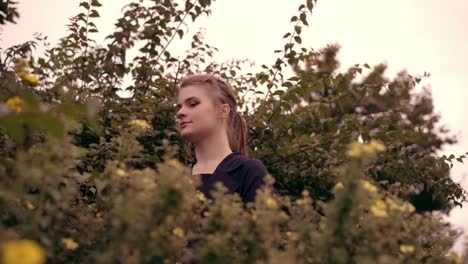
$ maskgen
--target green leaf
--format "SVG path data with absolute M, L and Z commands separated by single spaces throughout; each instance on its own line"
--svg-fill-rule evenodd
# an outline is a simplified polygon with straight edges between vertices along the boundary
M 282 102 L 281 100 L 280 106 L 284 109 L 290 111 L 291 111 L 291 105 L 288 101 L 284 100 Z
M 199 0 L 201 6 L 204 7 L 208 6 L 209 5 L 209 1 L 205 0 Z
M 91 10 L 89 17 L 94 17 L 92 18 L 99 17 L 100 17 L 99 13 L 95 10 Z
M 99 7 L 103 5 L 97 0 L 92 0 L 91 2 L 91 6 Z
M 323 94 L 325 90 L 325 87 L 322 82 L 317 82 L 316 84 L 311 87 L 311 91 L 314 92 L 319 92 Z
M 273 97 L 275 95 L 280 95 L 280 96 L 284 94 L 285 92 L 282 90 L 278 90 L 273 93 L 272 92 Z
M 284 45 L 284 48 L 285 50 L 292 49 L 292 48 L 294 45 L 294 43 L 288 43 Z
M 57 138 L 62 138 L 65 134 L 65 130 L 64 126 L 61 121 L 57 118 L 50 115 L 43 115 L 39 116 L 35 115 L 33 115 L 25 117 L 25 122 L 33 128 L 33 129 L 44 130 L 51 136 Z
M 312 11 L 313 7 L 314 7 L 313 0 L 307 0 L 307 4 L 306 2 L 307 6 L 308 10 L 309 8 L 309 11 Z
M 188 1 L 185 1 L 185 11 L 189 11 L 194 5 L 192 4 L 190 0 L 186 0 Z
M 301 26 L 297 25 L 299 26 L 295 26 L 295 31 L 297 34 L 301 34 L 301 28 L 302 30 Z
M 298 44 L 301 44 L 302 43 L 302 39 L 298 36 L 295 36 L 294 39 Z
M 304 13 L 301 13 L 300 18 L 300 19 L 304 25 L 308 26 L 307 17 L 308 16 Z
M 6 134 L 12 138 L 21 146 L 24 140 L 24 130 L 22 121 L 16 117 L 10 116 L 5 116 L 7 117 L 2 117 L 0 120 L 0 124 L 2 124 L 6 131 Z
M 23 99 L 26 104 L 28 110 L 34 112 L 40 111 L 39 110 L 39 103 L 37 97 L 32 93 L 26 93 L 25 95 L 24 93 Z
M 86 9 L 89 9 L 90 7 L 88 3 L 89 2 L 82 2 L 78 5 L 81 6 L 82 6 Z
M 293 86 L 294 85 L 290 82 L 289 81 L 285 82 L 281 85 L 288 88 L 289 88 Z

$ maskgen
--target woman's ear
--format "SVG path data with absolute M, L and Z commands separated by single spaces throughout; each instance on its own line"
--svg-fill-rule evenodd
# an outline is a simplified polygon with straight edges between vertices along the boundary
M 220 111 L 221 117 L 226 118 L 229 116 L 230 110 L 230 106 L 227 104 L 222 104 L 220 107 Z

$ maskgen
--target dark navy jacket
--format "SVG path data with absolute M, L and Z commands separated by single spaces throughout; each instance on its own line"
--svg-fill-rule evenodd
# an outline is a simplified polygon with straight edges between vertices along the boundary
M 244 203 L 255 201 L 256 190 L 264 184 L 264 177 L 269 173 L 262 162 L 256 159 L 251 159 L 239 152 L 233 152 L 225 157 L 216 168 L 213 174 L 200 174 L 201 178 L 201 184 L 197 189 L 204 194 L 207 198 L 212 199 L 210 192 L 214 189 L 214 183 L 220 181 L 225 185 L 231 193 L 238 193 Z M 196 164 L 196 160 L 193 161 L 191 166 L 192 168 Z

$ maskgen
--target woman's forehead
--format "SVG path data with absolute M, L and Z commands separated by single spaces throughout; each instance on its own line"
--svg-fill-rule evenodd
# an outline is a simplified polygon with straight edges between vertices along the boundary
M 196 85 L 190 85 L 180 89 L 178 96 L 178 103 L 181 103 L 191 98 L 196 98 L 200 100 L 205 100 L 211 98 L 209 91 L 204 86 Z

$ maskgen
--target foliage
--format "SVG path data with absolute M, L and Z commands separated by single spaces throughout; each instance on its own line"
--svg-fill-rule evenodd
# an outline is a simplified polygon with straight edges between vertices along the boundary
M 70 19 L 69 33 L 41 57 L 34 54 L 34 47 L 45 39 L 37 35 L 35 40 L 1 51 L 0 68 L 0 242 L 3 263 L 13 263 L 19 254 L 27 254 L 33 263 L 84 263 L 255 263 L 461 263 L 467 259 L 449 252 L 457 233 L 441 218 L 445 212 L 466 200 L 466 192 L 448 176 L 454 159 L 462 163 L 465 156 L 438 157 L 436 153 L 443 145 L 456 143 L 456 139 L 438 125 L 439 117 L 434 114 L 430 93 L 414 91 L 421 78 L 402 72 L 391 81 L 384 76 L 385 66 L 356 65 L 345 72 L 338 72 L 337 47 L 331 45 L 317 52 L 302 46 L 301 34 L 315 5 L 315 1 L 308 0 L 291 19 L 292 31 L 283 36 L 286 42 L 283 49 L 275 51 L 278 57 L 272 66 L 263 65 L 259 73 L 246 73 L 241 69 L 246 61 L 215 62 L 211 59 L 217 48 L 204 43 L 202 31 L 193 35 L 190 50 L 182 57 L 174 55 L 170 45 L 177 38 L 186 38 L 188 16 L 192 21 L 210 13 L 211 0 L 183 1 L 140 1 L 127 4 L 105 46 L 92 41 L 92 33 L 98 30 L 93 22 L 102 7 L 98 0 L 79 3 L 84 11 Z M 238 194 L 227 194 L 224 186 L 218 185 L 212 202 L 197 192 L 198 177 L 189 177 L 187 151 L 174 126 L 174 98 L 180 77 L 196 72 L 207 72 L 226 78 L 238 92 L 241 108 L 248 122 L 250 155 L 262 160 L 269 170 L 268 184 L 258 192 L 255 203 L 243 205 Z M 120 90 L 128 91 L 132 96 L 124 99 L 116 93 Z M 280 195 L 272 196 L 267 190 L 272 184 Z M 138 48 L 139 52 L 133 59 L 128 57 L 129 51 Z
M 10 0 L 0 0 L 0 25 L 2 25 L 6 24 L 6 22 L 16 23 L 15 19 L 19 18 L 19 14 L 15 5 L 18 3 Z

